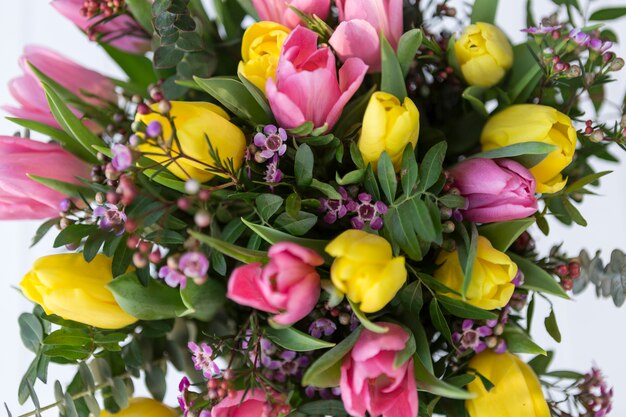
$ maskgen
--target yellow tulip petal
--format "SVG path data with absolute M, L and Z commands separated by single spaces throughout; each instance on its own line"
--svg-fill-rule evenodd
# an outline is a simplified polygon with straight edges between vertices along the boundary
M 110 414 L 108 411 L 104 410 L 101 412 L 100 417 L 173 417 L 177 417 L 180 415 L 169 407 L 162 403 L 153 399 L 136 397 L 129 400 L 128 407 L 114 414 Z

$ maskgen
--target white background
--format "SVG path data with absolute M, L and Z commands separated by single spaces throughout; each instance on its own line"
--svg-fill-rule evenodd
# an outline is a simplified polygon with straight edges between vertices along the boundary
M 558 348 L 555 368 L 585 371 L 593 364 L 600 366 L 616 389 L 614 416 L 626 416 L 626 362 L 623 357 L 626 341 L 626 307 L 619 309 L 613 306 L 611 300 L 596 300 L 593 291 L 589 290 L 572 301 L 554 300 L 557 315 L 563 336 L 563 342 L 558 346 L 545 333 L 542 325 L 544 310 L 536 312 L 535 337 L 544 348 Z M 0 0 L 0 103 L 10 103 L 11 99 L 5 86 L 9 79 L 20 74 L 16 62 L 24 45 L 32 43 L 49 46 L 90 67 L 112 76 L 121 76 L 120 72 L 97 46 L 88 42 L 82 34 L 56 13 L 45 0 Z M 0 346 L 0 393 L 15 415 L 28 409 L 17 405 L 17 385 L 33 356 L 22 346 L 16 319 L 22 311 L 30 311 L 31 306 L 14 288 L 35 259 L 52 251 L 50 238 L 29 251 L 30 240 L 37 226 L 37 222 L 0 222 L 0 262 L 3 278 L 0 288 L 0 307 L 3 342 Z M 545 253 L 552 244 L 564 241 L 564 248 L 575 254 L 583 247 L 589 248 L 592 254 L 598 248 L 607 256 L 614 247 L 626 249 L 626 225 L 624 213 L 626 209 L 626 197 L 624 181 L 626 166 L 616 166 L 598 163 L 597 169 L 614 169 L 614 173 L 602 181 L 598 197 L 589 197 L 580 209 L 590 224 L 588 228 L 568 228 L 553 225 L 551 237 L 539 240 L 539 249 Z M 524 26 L 524 0 L 503 0 L 498 15 L 499 24 L 515 42 L 522 40 L 524 36 L 518 30 Z M 620 82 L 611 86 L 608 99 L 615 103 L 621 102 L 626 86 L 626 71 L 623 71 Z M 608 6 L 626 6 L 626 0 L 592 1 L 591 10 Z M 535 13 L 538 18 L 552 11 L 548 0 L 535 1 Z M 46 405 L 52 398 L 52 387 L 39 387 L 42 403 Z M 66 380 L 69 373 L 59 368 L 52 368 L 49 378 Z M 1 119 L 0 134 L 10 135 L 16 130 L 8 121 Z M 626 27 L 623 19 L 614 25 L 621 38 L 626 40 Z M 170 404 L 176 403 L 173 383 L 167 397 Z M 618 114 L 614 106 L 606 115 L 617 118 Z M 619 50 L 621 56 L 626 56 L 626 47 Z

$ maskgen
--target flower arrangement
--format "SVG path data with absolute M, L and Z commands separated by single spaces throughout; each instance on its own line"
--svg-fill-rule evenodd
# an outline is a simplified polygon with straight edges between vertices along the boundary
M 611 411 L 613 391 L 596 368 L 585 374 L 549 368 L 553 355 L 535 343 L 530 333 L 536 301 L 569 297 L 592 283 L 619 306 L 625 301 L 624 252 L 615 251 L 606 267 L 598 256 L 570 256 L 556 246 L 549 254 L 537 254 L 529 228 L 534 225 L 547 236 L 550 222 L 587 225 L 576 207 L 606 173 L 592 170 L 592 158 L 616 161 L 611 148 L 626 148 L 626 117 L 610 122 L 599 116 L 606 87 L 625 62 L 611 50 L 617 36 L 600 22 L 626 15 L 626 8 L 602 9 L 589 15 L 574 2 L 555 1 L 555 13 L 537 23 L 528 6 L 527 41 L 513 46 L 494 20 L 498 0 L 479 0 L 459 10 L 444 2 L 385 0 L 217 0 L 212 18 L 199 0 L 52 0 L 52 6 L 100 45 L 128 76 L 123 80 L 109 78 L 46 49 L 27 47 L 20 62 L 24 74 L 9 85 L 17 104 L 3 107 L 26 134 L 0 137 L 0 219 L 45 219 L 32 244 L 55 231 L 54 247 L 67 251 L 38 259 L 19 284 L 23 295 L 34 303 L 34 310 L 19 317 L 22 340 L 35 358 L 18 386 L 19 402 L 33 401 L 33 416 L 56 406 L 64 417 L 110 416 L 269 417 L 366 417 L 605 416 Z M 77 368 L 70 385 L 54 384 L 56 403 L 41 405 L 36 390 L 47 381 L 50 362 Z M 166 372 L 172 367 L 185 374 L 178 387 L 179 410 L 165 406 Z M 543 321 L 550 336 L 561 341 L 555 310 Z M 153 399 L 133 397 L 133 381 L 143 378 Z M 31 139 L 28 132 L 36 132 L 47 140 Z

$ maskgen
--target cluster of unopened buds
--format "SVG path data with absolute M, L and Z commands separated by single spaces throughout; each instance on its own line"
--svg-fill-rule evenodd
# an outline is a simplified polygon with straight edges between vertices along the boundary
M 457 347 L 459 355 L 469 350 L 479 353 L 487 349 L 492 349 L 497 353 L 503 353 L 507 350 L 507 346 L 506 342 L 502 336 L 506 322 L 508 321 L 508 309 L 504 309 L 499 319 L 488 320 L 483 323 L 468 319 L 463 320 L 458 331 L 455 331 L 452 335 L 452 340 Z
M 124 0 L 85 0 L 80 10 L 81 15 L 88 18 L 92 18 L 98 15 L 103 15 L 106 17 L 112 16 L 114 14 L 122 13 L 125 9 L 125 4 Z
M 560 263 L 554 267 L 554 272 L 560 279 L 560 284 L 564 290 L 568 291 L 572 289 L 574 284 L 573 281 L 580 277 L 581 268 L 580 263 L 576 260 L 572 260 L 567 263 Z
M 576 396 L 579 403 L 585 408 L 586 412 L 585 417 L 605 417 L 612 409 L 613 388 L 609 388 L 600 370 L 594 367 L 585 375 L 583 380 L 578 385 L 579 392 Z
M 450 6 L 444 3 L 437 5 L 436 10 L 437 14 L 442 15 L 440 16 L 454 17 L 458 14 L 456 8 Z
M 143 239 L 136 235 L 130 235 L 126 243 L 128 248 L 134 251 L 133 257 L 132 258 L 134 266 L 138 268 L 145 268 L 149 263 L 158 264 L 163 259 L 160 250 L 155 247 L 154 243 Z
M 383 216 L 387 213 L 388 209 L 387 205 L 381 201 L 375 201 L 370 194 L 363 192 L 358 193 L 356 199 L 352 197 L 344 187 L 339 187 L 338 191 L 342 198 L 336 199 L 320 198 L 320 206 L 319 211 L 325 214 L 323 218 L 326 223 L 331 224 L 351 213 L 352 216 L 350 220 L 353 228 L 361 230 L 367 225 L 373 230 L 379 230 L 384 226 Z
M 188 211 L 197 206 L 201 206 L 209 200 L 211 196 L 211 191 L 207 189 L 202 189 L 200 183 L 196 180 L 190 179 L 185 182 L 185 191 L 187 195 L 179 198 L 177 201 L 177 207 L 181 210 Z M 205 208 L 199 208 L 194 215 L 194 222 L 198 228 L 203 228 L 208 227 L 212 222 L 212 215 Z

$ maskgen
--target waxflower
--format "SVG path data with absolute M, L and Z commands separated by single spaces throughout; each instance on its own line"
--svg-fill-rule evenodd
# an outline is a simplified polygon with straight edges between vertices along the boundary
M 259 416 L 276 417 L 289 414 L 290 408 L 279 393 L 272 391 L 268 393 L 259 389 L 253 389 L 249 390 L 237 390 L 233 396 L 229 396 L 223 399 L 211 409 L 211 417 L 254 417 Z
M 285 42 L 279 59 L 276 80 L 269 78 L 266 85 L 266 93 L 273 113 L 280 126 L 286 129 L 298 127 L 308 121 L 312 122 L 315 128 L 333 129 L 344 107 L 360 86 L 367 71 L 367 66 L 358 58 L 348 58 L 337 74 L 335 57 L 329 47 L 317 47 L 318 36 L 315 32 L 300 26 L 293 30 Z
M 282 156 L 285 154 L 287 147 L 286 143 L 287 139 L 287 132 L 282 128 L 278 128 L 273 125 L 266 125 L 263 130 L 264 131 L 256 134 L 253 139 L 255 145 L 258 149 L 258 155 L 257 159 L 266 160 L 271 159 L 275 155 Z
M 132 166 L 133 158 L 132 153 L 129 147 L 125 145 L 119 143 L 111 146 L 112 158 L 111 163 L 114 169 L 118 171 L 124 171 Z
M 516 276 L 518 269 L 516 264 L 504 253 L 494 249 L 489 240 L 479 235 L 476 254 L 470 282 L 466 295 L 466 301 L 475 306 L 487 310 L 491 310 L 505 306 L 512 296 L 515 286 L 512 282 Z M 440 267 L 434 272 L 434 277 L 453 290 L 460 292 L 462 288 L 464 278 L 459 259 L 458 251 L 448 252 L 442 250 L 435 263 Z M 453 293 L 449 293 L 445 295 L 455 298 L 461 297 Z
M 317 303 L 321 289 L 319 275 L 314 267 L 324 264 L 323 258 L 312 250 L 289 242 L 280 242 L 272 246 L 268 252 L 269 260 L 268 264 L 263 267 L 259 262 L 239 267 L 234 270 L 229 279 L 227 297 L 240 304 L 274 314 L 271 320 L 281 325 L 290 325 L 307 316 L 313 309 Z
M 199 346 L 194 342 L 189 342 L 188 347 L 193 355 L 192 359 L 195 369 L 201 371 L 206 379 L 211 379 L 212 376 L 220 373 L 220 368 L 213 359 L 213 349 L 205 343 L 203 343 Z
M 341 367 L 341 376 L 340 380 L 341 396 L 345 409 L 351 416 L 360 417 L 373 416 L 392 417 L 417 417 L 418 405 L 418 399 L 412 357 L 397 366 L 395 362 L 397 356 L 405 347 L 409 339 L 409 335 L 400 325 L 389 323 L 376 323 L 389 330 L 385 333 L 377 333 L 364 329 L 350 352 L 343 360 Z
M 242 40 L 242 61 L 239 63 L 238 72 L 251 82 L 262 91 L 265 92 L 265 86 L 268 78 L 275 79 L 277 65 L 281 49 L 290 31 L 289 29 L 277 23 L 266 21 L 263 21 L 252 24 L 245 32 Z
M 135 397 L 130 399 L 127 407 L 114 414 L 112 414 L 105 410 L 100 413 L 100 417 L 142 417 L 146 416 L 155 417 L 177 417 L 178 413 L 160 402 L 150 398 Z
M 47 314 L 55 314 L 65 319 L 75 321 L 89 325 L 106 329 L 118 329 L 134 323 L 138 320 L 121 309 L 107 285 L 112 279 L 111 270 L 112 260 L 104 255 L 98 254 L 89 264 L 85 261 L 82 253 L 70 253 L 45 256 L 35 261 L 30 272 L 25 275 L 20 285 L 24 295 L 32 301 L 42 306 Z
M 88 178 L 89 172 L 89 166 L 56 144 L 48 143 L 43 143 L 28 139 L 16 137 L 0 136 L 0 193 L 0 220 L 44 219 L 57 216 L 59 211 L 59 204 L 68 199 L 65 195 L 33 180 L 28 175 L 35 175 L 75 184 L 80 184 L 79 177 Z
M 383 34 L 394 50 L 397 49 L 398 43 L 403 31 L 403 0 L 338 0 L 337 5 L 340 23 L 331 36 L 329 43 L 343 62 L 350 57 L 356 57 L 361 59 L 368 65 L 371 72 L 380 71 L 381 59 L 381 51 L 379 33 Z
M 454 44 L 454 51 L 463 76 L 468 84 L 481 87 L 490 87 L 499 83 L 513 63 L 513 50 L 508 40 L 502 31 L 492 24 L 479 22 L 466 27 L 459 39 Z
M 363 192 L 358 194 L 358 202 L 353 200 L 348 205 L 349 210 L 356 214 L 351 220 L 352 227 L 359 230 L 363 229 L 366 224 L 373 230 L 381 230 L 384 224 L 383 216 L 387 213 L 388 209 L 387 205 L 381 201 L 373 201 L 373 197 L 369 194 Z
M 468 367 L 474 370 L 495 385 L 488 391 L 484 386 L 481 378 L 474 379 L 467 387 L 468 392 L 478 395 L 473 399 L 466 400 L 465 405 L 470 417 L 547 417 L 551 415 L 542 391 L 540 383 L 537 377 L 529 366 L 516 356 L 507 352 L 499 354 L 489 350 L 485 350 L 470 360 Z
M 162 126 L 162 132 L 154 136 L 163 136 L 164 145 L 160 146 L 152 140 L 148 140 L 138 146 L 138 150 L 154 161 L 167 165 L 167 169 L 179 178 L 186 180 L 191 178 L 201 182 L 206 182 L 216 175 L 225 176 L 222 172 L 217 173 L 214 169 L 218 163 L 210 156 L 208 140 L 219 153 L 222 165 L 228 165 L 228 160 L 232 159 L 233 166 L 237 170 L 243 163 L 246 141 L 243 133 L 239 128 L 229 121 L 229 117 L 225 111 L 213 104 L 202 102 L 184 102 L 172 101 L 169 113 L 173 120 L 178 142 L 172 139 L 173 130 L 169 120 L 157 112 L 158 104 L 152 106 L 153 112 L 143 115 L 138 113 L 136 119 L 149 126 L 156 121 Z M 146 136 L 152 136 L 156 132 L 150 132 Z M 176 161 L 172 162 L 172 157 L 177 157 Z
M 454 185 L 466 199 L 467 206 L 461 211 L 465 220 L 482 223 L 499 222 L 524 218 L 534 214 L 537 210 L 537 201 L 535 197 L 536 182 L 532 174 L 523 166 L 516 161 L 505 159 L 493 160 L 481 158 L 464 160 L 449 171 L 454 181 Z
M 115 204 L 105 203 L 104 205 L 98 206 L 93 210 L 93 215 L 98 221 L 99 226 L 102 230 L 114 232 L 118 236 L 123 234 L 125 230 L 124 226 L 127 219 L 125 212 L 119 209 Z
M 301 19 L 289 6 L 293 7 L 306 14 L 318 16 L 322 21 L 326 19 L 330 10 L 330 0 L 252 0 L 252 3 L 261 20 L 266 21 L 271 21 L 279 23 L 289 28 L 294 28 L 301 23 Z
M 419 134 L 419 111 L 411 99 L 407 98 L 402 102 L 392 94 L 381 92 L 376 92 L 371 96 L 364 115 L 360 136 L 358 142 L 358 147 L 366 164 L 371 162 L 373 170 L 377 170 L 377 162 L 383 152 L 388 153 L 394 165 L 395 171 L 399 170 L 404 149 L 409 144 L 416 146 Z
M 404 257 L 393 257 L 391 245 L 382 237 L 359 230 L 346 230 L 338 236 L 326 246 L 326 252 L 335 258 L 331 268 L 331 280 L 335 287 L 340 291 L 346 294 L 349 299 L 356 303 L 360 303 L 360 309 L 365 312 L 372 313 L 381 310 L 395 295 L 406 281 L 407 275 Z
M 510 145 L 528 142 L 541 142 L 556 146 L 555 150 L 550 153 L 540 162 L 529 169 L 537 181 L 536 192 L 541 193 L 553 193 L 561 190 L 567 182 L 560 173 L 571 163 L 576 147 L 577 135 L 570 118 L 564 114 L 551 107 L 537 104 L 520 104 L 511 106 L 491 117 L 483 129 L 481 136 L 481 142 L 484 152 Z

